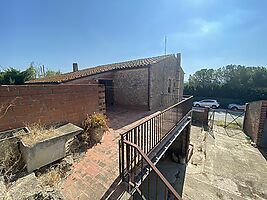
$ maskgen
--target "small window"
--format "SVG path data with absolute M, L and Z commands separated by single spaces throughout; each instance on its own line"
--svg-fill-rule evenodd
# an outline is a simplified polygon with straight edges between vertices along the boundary
M 176 84 L 174 79 L 173 84 L 173 93 L 175 93 L 176 88 Z
M 171 79 L 169 79 L 168 82 L 168 93 L 171 93 Z

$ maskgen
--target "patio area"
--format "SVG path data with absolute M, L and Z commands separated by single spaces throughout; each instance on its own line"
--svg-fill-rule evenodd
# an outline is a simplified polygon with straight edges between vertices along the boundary
M 124 108 L 118 108 L 114 109 L 110 109 L 107 113 L 109 130 L 104 134 L 101 144 L 99 144 L 87 150 L 85 155 L 80 162 L 74 164 L 72 173 L 65 181 L 61 190 L 66 199 L 105 199 L 116 187 L 117 182 L 119 174 L 118 163 L 118 141 L 120 138 L 120 133 L 121 133 L 129 129 L 136 124 L 146 119 L 150 115 L 155 112 L 151 111 L 131 110 Z

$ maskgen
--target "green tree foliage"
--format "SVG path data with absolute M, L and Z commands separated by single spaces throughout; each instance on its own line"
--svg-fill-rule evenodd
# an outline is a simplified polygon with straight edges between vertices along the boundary
M 218 69 L 202 69 L 198 71 L 194 74 L 189 77 L 189 81 L 185 85 L 185 94 L 191 94 L 195 96 L 202 96 L 219 98 L 230 98 L 252 100 L 267 99 L 267 67 L 247 67 L 239 65 L 228 65 Z
M 29 67 L 26 70 L 22 71 L 16 69 L 11 67 L 3 71 L 0 71 L 0 85 L 19 85 L 23 84 L 27 81 L 32 80 L 38 78 L 53 76 L 61 74 L 61 72 L 59 71 L 55 71 L 47 69 L 45 70 L 43 66 L 42 69 L 42 73 L 40 73 L 40 67 L 35 67 L 32 62 Z
M 61 72 L 59 71 L 47 70 L 45 73 L 45 77 L 49 77 L 61 74 Z

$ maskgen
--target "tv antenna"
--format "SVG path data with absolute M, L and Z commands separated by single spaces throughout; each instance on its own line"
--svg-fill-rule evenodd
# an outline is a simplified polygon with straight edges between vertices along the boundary
M 166 57 L 167 49 L 167 36 L 165 36 L 164 44 L 165 48 L 165 55 Z

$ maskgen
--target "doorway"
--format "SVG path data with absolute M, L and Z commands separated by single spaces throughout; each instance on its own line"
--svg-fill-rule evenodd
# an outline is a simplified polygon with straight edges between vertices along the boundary
M 113 84 L 113 80 L 111 79 L 101 79 L 97 81 L 99 82 L 97 83 L 105 85 L 105 102 L 107 107 L 113 106 L 114 104 L 114 95 Z

